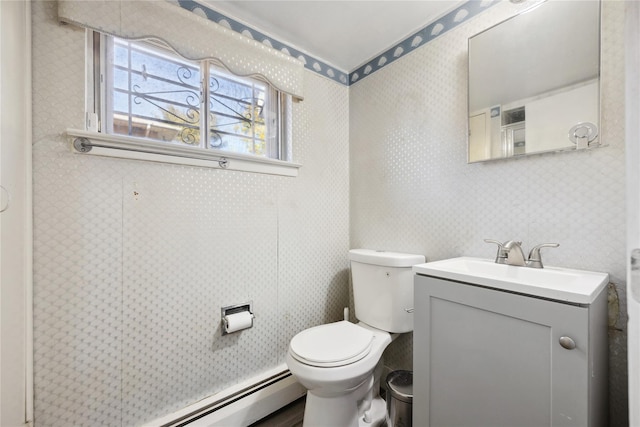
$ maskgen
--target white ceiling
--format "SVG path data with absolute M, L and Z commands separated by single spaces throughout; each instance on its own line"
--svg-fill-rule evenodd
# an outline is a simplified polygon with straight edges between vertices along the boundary
M 285 44 L 292 46 L 345 72 L 352 71 L 369 60 L 465 2 L 460 0 L 329 0 L 322 1 L 310 0 L 258 1 L 254 0 L 205 0 L 208 5 L 222 14 L 241 22 L 262 32 Z

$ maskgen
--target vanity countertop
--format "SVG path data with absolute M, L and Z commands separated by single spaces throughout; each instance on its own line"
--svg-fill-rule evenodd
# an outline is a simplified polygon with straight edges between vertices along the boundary
M 491 288 L 576 304 L 591 304 L 607 285 L 609 281 L 609 275 L 604 273 L 545 266 L 541 269 L 497 264 L 492 260 L 468 257 L 455 258 L 421 264 L 413 266 L 413 273 L 420 275 L 431 276 Z

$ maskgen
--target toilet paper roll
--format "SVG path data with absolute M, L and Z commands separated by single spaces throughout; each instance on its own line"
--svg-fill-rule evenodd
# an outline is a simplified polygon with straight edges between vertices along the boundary
M 252 327 L 252 323 L 253 315 L 248 311 L 243 311 L 243 312 L 232 314 L 225 316 L 226 322 L 226 332 L 231 333 L 236 332 L 240 330 Z

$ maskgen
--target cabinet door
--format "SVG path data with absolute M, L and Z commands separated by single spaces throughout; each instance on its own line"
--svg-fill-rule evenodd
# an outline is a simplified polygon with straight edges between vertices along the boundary
M 424 276 L 416 276 L 415 288 L 414 349 L 414 425 L 424 427 L 463 426 L 476 427 L 499 427 L 588 426 L 588 308 L 580 307 Z M 577 347 L 569 351 L 560 345 L 559 341 L 562 336 L 570 337 Z

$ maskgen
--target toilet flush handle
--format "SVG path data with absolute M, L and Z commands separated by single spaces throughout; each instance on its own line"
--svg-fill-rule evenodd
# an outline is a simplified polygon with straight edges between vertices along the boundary
M 405 308 L 404 310 L 408 313 L 412 313 L 414 312 L 414 308 Z

